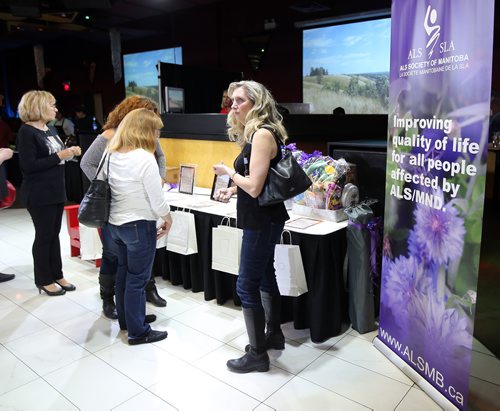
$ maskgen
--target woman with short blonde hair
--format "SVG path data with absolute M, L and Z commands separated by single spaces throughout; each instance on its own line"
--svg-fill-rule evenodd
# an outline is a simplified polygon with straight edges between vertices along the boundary
M 49 106 L 55 106 L 56 100 L 52 94 L 48 92 L 40 90 L 33 90 L 23 95 L 18 106 L 18 111 L 20 119 L 25 123 L 31 122 L 35 122 L 46 119 L 52 116 Z
M 64 204 L 66 200 L 64 168 L 64 161 L 81 154 L 80 147 L 74 146 L 66 149 L 54 126 L 47 126 L 48 122 L 54 120 L 57 112 L 56 101 L 53 95 L 45 91 L 34 90 L 23 95 L 18 107 L 18 111 L 21 119 L 24 123 L 20 128 L 17 135 L 17 144 L 20 166 L 23 176 L 21 191 L 21 199 L 26 205 L 34 224 L 35 230 L 35 237 L 32 250 L 34 265 L 34 279 L 39 292 L 43 291 L 50 296 L 62 295 L 67 291 L 73 291 L 76 287 L 68 282 L 63 276 L 59 237 Z

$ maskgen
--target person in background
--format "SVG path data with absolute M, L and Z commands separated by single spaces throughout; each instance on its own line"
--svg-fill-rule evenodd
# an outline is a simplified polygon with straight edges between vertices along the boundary
M 266 349 L 284 349 L 284 336 L 281 329 L 281 302 L 273 264 L 275 246 L 279 241 L 285 222 L 289 217 L 283 202 L 269 206 L 260 206 L 257 198 L 262 190 L 270 167 L 275 166 L 282 157 L 280 146 L 287 140 L 287 133 L 282 123 L 282 116 L 278 113 L 275 102 L 269 91 L 261 84 L 253 81 L 242 81 L 229 85 L 229 94 L 233 102 L 227 121 L 229 138 L 239 144 L 242 150 L 234 163 L 234 169 L 220 163 L 213 166 L 216 175 L 229 175 L 234 186 L 218 190 L 214 196 L 216 200 L 227 202 L 237 191 L 237 222 L 243 233 L 239 274 L 237 280 L 237 293 L 241 300 L 243 315 L 250 344 L 245 349 L 246 353 L 242 358 L 229 360 L 226 366 L 232 371 L 243 373 L 254 371 L 269 371 L 269 358 Z
M 101 130 L 101 126 L 96 119 L 95 116 L 91 116 L 84 105 L 80 105 L 75 111 L 75 129 L 78 134 L 85 133 L 95 133 Z
M 50 296 L 62 295 L 67 291 L 72 291 L 77 288 L 68 282 L 63 276 L 59 237 L 64 204 L 66 200 L 64 172 L 64 165 L 65 161 L 81 154 L 80 147 L 74 146 L 66 149 L 53 126 L 47 126 L 48 122 L 54 120 L 57 110 L 54 96 L 48 92 L 35 90 L 26 93 L 22 97 L 18 107 L 19 117 L 24 123 L 20 128 L 17 135 L 17 146 L 19 153 L 19 162 L 23 177 L 21 189 L 21 199 L 26 205 L 35 227 L 35 237 L 32 250 L 34 263 L 34 279 L 39 292 L 43 291 Z
M 10 159 L 13 155 L 13 151 L 9 148 L 0 148 L 0 199 L 5 198 L 8 194 L 6 182 L 6 175 L 5 168 L 3 164 L 5 161 Z M 5 282 L 11 280 L 15 278 L 15 274 L 10 274 L 0 273 L 0 283 Z
M 80 167 L 88 179 L 92 180 L 95 176 L 98 166 L 109 140 L 113 137 L 119 124 L 128 113 L 137 108 L 146 108 L 158 114 L 158 108 L 155 102 L 146 97 L 135 95 L 125 99 L 118 105 L 113 110 L 109 115 L 107 121 L 103 127 L 103 132 L 97 136 L 84 155 L 81 160 Z M 99 275 L 100 293 L 103 303 L 103 312 L 105 316 L 111 319 L 116 319 L 118 318 L 114 301 L 115 289 L 115 277 L 118 261 L 117 251 L 116 246 L 111 237 L 108 226 L 106 225 L 101 228 L 101 237 L 103 245 L 103 250 L 100 270 Z M 146 300 L 156 306 L 160 307 L 164 307 L 168 304 L 159 294 L 155 284 L 154 273 L 151 273 L 150 279 L 146 287 Z M 159 169 L 159 173 L 163 182 L 166 174 L 166 161 L 160 143 L 156 140 L 155 157 L 158 163 Z
M 167 331 L 153 331 L 146 320 L 145 311 L 145 287 L 150 277 L 156 248 L 157 239 L 168 232 L 172 223 L 169 206 L 162 189 L 162 183 L 154 153 L 156 148 L 156 142 L 163 124 L 158 114 L 145 108 L 140 108 L 131 111 L 124 117 L 108 145 L 109 173 L 107 177 L 111 190 L 111 202 L 108 228 L 118 250 L 118 266 L 116 276 L 116 302 L 119 325 L 122 330 L 128 330 L 128 343 L 134 345 L 159 341 L 167 337 Z M 161 216 L 163 223 L 157 232 L 156 222 Z
M 227 114 L 230 112 L 231 108 L 232 102 L 229 96 L 228 95 L 228 91 L 227 89 L 223 91 L 221 103 L 221 107 L 220 114 Z
M 493 142 L 495 136 L 497 136 L 500 131 L 500 99 L 493 97 L 491 100 L 490 118 L 489 133 L 489 142 Z
M 333 110 L 333 114 L 336 115 L 345 115 L 346 113 L 345 114 L 345 110 L 344 108 L 339 106 L 334 109 Z
M 3 119 L 1 115 L 0 116 L 0 148 L 8 148 L 9 146 L 13 141 L 13 133 L 11 128 L 7 122 Z
M 55 127 L 59 134 L 59 135 L 65 142 L 73 136 L 75 136 L 75 126 L 73 122 L 69 119 L 64 116 L 59 110 L 56 114 L 56 119 L 52 121 L 48 124 Z

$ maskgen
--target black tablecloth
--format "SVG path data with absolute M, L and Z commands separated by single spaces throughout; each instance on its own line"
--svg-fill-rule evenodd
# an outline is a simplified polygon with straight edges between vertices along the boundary
M 343 320 L 348 321 L 346 302 L 347 300 L 343 282 L 342 270 L 346 247 L 346 238 L 345 229 L 326 235 L 311 235 L 292 232 L 292 243 L 300 246 L 309 292 L 299 297 L 282 297 L 282 322 L 293 321 L 295 329 L 309 328 L 312 342 L 321 342 L 340 333 Z M 154 266 L 155 275 L 161 275 L 175 285 L 180 285 L 195 292 L 204 292 L 204 297 L 207 301 L 215 299 L 219 305 L 232 298 L 236 305 L 241 305 L 235 289 L 237 276 L 211 269 L 212 231 L 221 221 L 223 217 L 192 210 L 195 217 L 198 250 L 198 254 L 186 256 L 168 251 L 164 248 L 157 250 Z

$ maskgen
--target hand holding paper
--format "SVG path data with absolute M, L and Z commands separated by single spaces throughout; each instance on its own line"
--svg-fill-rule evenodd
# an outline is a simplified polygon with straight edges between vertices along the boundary
M 215 164 L 213 167 L 214 173 L 219 176 L 224 175 L 230 175 L 232 174 L 232 170 L 227 166 L 225 165 L 223 161 L 222 160 L 220 164 Z
M 230 188 L 219 188 L 214 194 L 214 200 L 225 203 L 228 203 L 230 199 L 234 193 L 232 189 Z

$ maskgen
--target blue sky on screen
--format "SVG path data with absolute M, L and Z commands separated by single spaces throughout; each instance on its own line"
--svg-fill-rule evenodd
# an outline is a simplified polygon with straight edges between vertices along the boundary
M 135 81 L 138 86 L 157 86 L 158 82 L 156 65 L 158 61 L 169 63 L 182 64 L 182 48 L 180 47 L 175 48 L 163 49 L 130 54 L 126 54 L 123 56 L 124 64 L 124 75 L 125 87 L 129 84 L 130 81 Z
M 328 74 L 347 74 L 389 72 L 390 60 L 390 18 L 383 19 L 304 30 L 303 35 L 303 75 L 309 75 L 311 67 L 322 67 L 328 70 Z

